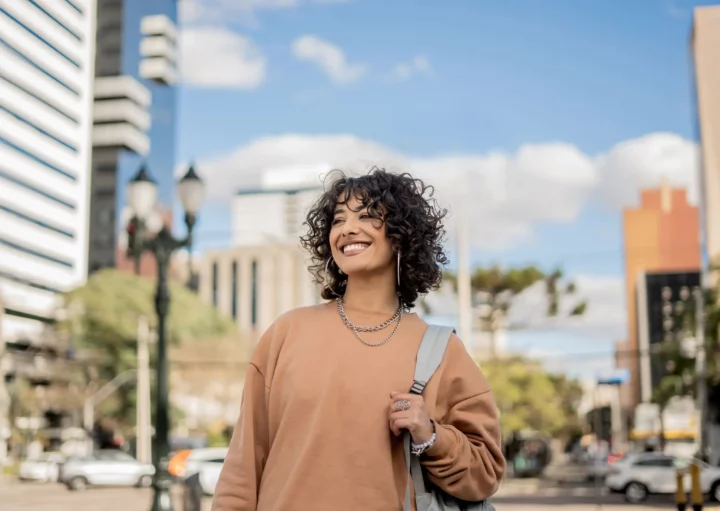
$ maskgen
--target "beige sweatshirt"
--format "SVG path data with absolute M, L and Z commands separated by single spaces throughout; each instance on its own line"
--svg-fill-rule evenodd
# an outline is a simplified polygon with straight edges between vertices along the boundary
M 261 338 L 247 372 L 241 412 L 214 495 L 213 511 L 385 511 L 402 509 L 407 481 L 402 441 L 390 432 L 387 414 L 391 391 L 407 392 L 412 385 L 417 351 L 427 324 L 415 314 L 405 314 L 395 337 L 381 347 L 368 347 L 357 340 L 340 318 L 334 303 L 293 310 L 279 318 Z M 421 458 L 431 482 L 457 498 L 474 501 L 490 497 L 497 489 L 506 465 L 501 451 L 498 412 L 488 383 L 457 337 L 453 335 L 443 361 L 424 391 L 425 406 L 437 424 L 437 441 Z M 353 323 L 371 326 L 385 321 L 386 316 L 345 308 Z M 389 335 L 392 326 L 377 334 L 360 334 L 373 343 Z

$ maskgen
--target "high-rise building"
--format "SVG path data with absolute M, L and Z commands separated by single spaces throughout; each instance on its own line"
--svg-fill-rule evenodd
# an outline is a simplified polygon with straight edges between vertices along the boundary
M 3 341 L 38 336 L 53 315 L 59 294 L 83 282 L 87 273 L 87 257 L 91 145 L 95 42 L 96 0 L 0 0 L 0 293 L 3 297 L 5 316 L 2 331 Z
M 688 203 L 685 189 L 670 189 L 666 182 L 658 189 L 642 190 L 640 207 L 627 209 L 623 212 L 624 232 L 626 303 L 628 314 L 628 334 L 626 343 L 618 343 L 617 366 L 630 371 L 630 379 L 627 385 L 622 385 L 621 402 L 626 415 L 631 417 L 632 409 L 639 403 L 649 399 L 647 389 L 641 393 L 641 368 L 642 348 L 639 343 L 641 324 L 639 318 L 648 318 L 645 310 L 638 314 L 638 282 L 641 275 L 652 272 L 698 272 L 701 266 L 700 222 L 698 208 Z
M 291 240 L 297 241 L 302 234 L 307 212 L 322 191 L 319 187 L 301 188 L 244 190 L 237 193 L 232 203 L 232 222 L 233 226 L 232 239 L 233 245 L 238 246 L 255 245 L 264 243 Z
M 720 139 L 717 135 L 720 131 L 720 6 L 695 7 L 692 43 L 697 94 L 697 108 L 701 146 L 702 177 L 701 181 L 705 242 L 707 255 L 712 263 L 720 262 Z
M 97 0 L 97 46 L 93 144 L 90 239 L 88 246 L 89 272 L 118 265 L 118 241 L 121 230 L 125 203 L 125 187 L 142 163 L 146 162 L 152 175 L 158 182 L 159 200 L 164 210 L 172 210 L 173 174 L 175 165 L 176 107 L 176 38 L 177 0 Z
M 686 307 L 693 310 L 695 306 L 693 292 L 701 283 L 700 271 L 661 272 L 639 272 L 636 284 L 637 326 L 638 345 L 640 354 L 638 358 L 639 364 L 640 401 L 646 403 L 652 400 L 652 390 L 658 386 L 662 378 L 668 374 L 663 359 L 657 348 L 662 342 L 683 342 L 676 335 L 681 326 L 672 313 L 677 303 L 684 302 Z M 670 304 L 670 312 L 666 309 Z

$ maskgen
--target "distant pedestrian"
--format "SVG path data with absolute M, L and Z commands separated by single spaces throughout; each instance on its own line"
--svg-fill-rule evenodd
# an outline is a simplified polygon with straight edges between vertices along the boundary
M 312 257 L 311 269 L 328 303 L 287 312 L 264 333 L 248 366 L 241 412 L 215 492 L 213 511 L 396 511 L 403 508 L 408 477 L 402 435 L 410 432 L 414 450 L 434 486 L 461 500 L 480 501 L 495 493 L 505 470 L 497 409 L 490 386 L 460 340 L 453 334 L 442 363 L 420 395 L 407 393 L 413 381 L 417 350 L 428 324 L 410 311 L 420 295 L 439 287 L 446 258 L 442 245 L 444 212 L 432 197 L 432 188 L 407 174 L 395 174 L 376 169 L 366 175 L 352 179 L 337 170 L 307 218 L 308 231 L 301 241 Z

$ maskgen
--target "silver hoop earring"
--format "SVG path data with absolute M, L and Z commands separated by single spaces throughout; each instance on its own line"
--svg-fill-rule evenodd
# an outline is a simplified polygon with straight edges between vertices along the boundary
M 329 257 L 326 262 L 324 272 L 325 287 L 330 290 L 331 293 L 336 296 L 340 296 L 333 288 L 330 284 L 329 266 L 331 261 L 332 261 L 332 257 Z
M 397 263 L 396 267 L 397 281 L 397 286 L 399 292 L 400 286 L 400 269 L 401 253 L 398 249 L 397 256 Z

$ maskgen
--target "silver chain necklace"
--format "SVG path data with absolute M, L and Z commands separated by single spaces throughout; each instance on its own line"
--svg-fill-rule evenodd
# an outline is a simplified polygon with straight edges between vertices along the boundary
M 394 337 L 399 327 L 403 313 L 402 307 L 400 304 L 394 315 L 389 319 L 379 325 L 372 327 L 357 326 L 349 319 L 344 310 L 343 302 L 341 297 L 338 297 L 336 301 L 339 315 L 346 325 L 347 327 L 351 329 L 355 337 L 363 344 L 370 347 L 376 347 L 384 345 Z M 395 321 L 395 326 L 389 336 L 379 343 L 370 343 L 363 339 L 359 334 L 359 332 L 373 332 L 383 330 L 393 323 Z

